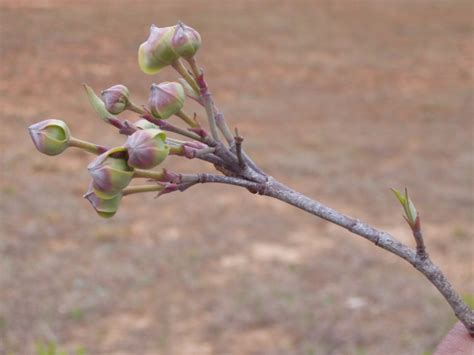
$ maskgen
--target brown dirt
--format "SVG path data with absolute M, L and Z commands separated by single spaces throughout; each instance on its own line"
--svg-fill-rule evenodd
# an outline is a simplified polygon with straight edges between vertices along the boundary
M 473 294 L 473 70 L 473 6 L 471 1 L 205 1 L 102 1 L 1 1 L 1 146 L 2 150 L 0 264 L 0 354 L 34 354 L 39 342 L 53 341 L 69 352 L 82 346 L 92 354 L 429 354 L 455 321 L 450 309 L 433 287 L 408 264 L 348 233 L 283 204 L 232 187 L 202 186 L 155 200 L 151 195 L 127 197 L 114 220 L 99 219 L 81 196 L 90 180 L 85 168 L 92 156 L 73 150 L 53 159 L 35 152 L 25 128 L 46 117 L 64 118 L 78 137 L 110 145 L 119 143 L 123 139 L 97 119 L 88 105 L 80 84 L 85 81 L 98 90 L 120 82 L 128 85 L 136 101 L 145 103 L 150 83 L 176 77 L 170 69 L 153 78 L 140 73 L 136 61 L 137 46 L 146 38 L 149 24 L 170 25 L 180 19 L 199 29 L 205 41 L 199 59 L 205 68 L 216 99 L 233 126 L 239 125 L 249 152 L 272 175 L 311 196 L 395 234 L 406 243 L 412 242 L 399 207 L 387 188 L 408 186 L 423 218 L 429 252 L 463 295 Z M 172 158 L 166 167 L 179 171 L 207 170 L 206 165 Z

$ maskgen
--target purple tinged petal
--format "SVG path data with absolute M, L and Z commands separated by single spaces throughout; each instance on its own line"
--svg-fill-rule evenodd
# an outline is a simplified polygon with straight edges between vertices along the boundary
M 122 194 L 120 193 L 107 199 L 99 197 L 95 192 L 93 185 L 93 183 L 91 183 L 87 192 L 83 197 L 87 199 L 95 210 L 101 217 L 108 218 L 112 217 L 116 212 L 118 208 L 122 198 Z

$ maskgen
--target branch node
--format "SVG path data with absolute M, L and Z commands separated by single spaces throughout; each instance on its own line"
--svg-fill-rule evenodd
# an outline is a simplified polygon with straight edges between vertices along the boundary
M 380 242 L 380 236 L 377 235 L 374 242 L 375 246 L 379 246 Z
M 256 183 L 256 186 L 254 187 L 248 187 L 247 190 L 253 194 L 262 195 L 266 195 L 268 191 L 268 177 L 264 182 Z
M 200 183 L 204 183 L 208 182 L 208 179 L 207 174 L 203 173 L 199 173 L 201 174 L 198 174 L 198 182 Z

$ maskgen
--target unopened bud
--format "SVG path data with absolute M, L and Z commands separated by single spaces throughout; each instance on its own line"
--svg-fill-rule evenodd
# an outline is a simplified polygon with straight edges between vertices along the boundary
M 171 42 L 175 52 L 180 56 L 184 58 L 189 58 L 195 55 L 201 45 L 201 38 L 198 32 L 194 29 L 190 27 L 185 25 L 180 21 L 176 26 L 176 28 Z
M 121 201 L 122 197 L 122 193 L 118 193 L 118 194 L 109 198 L 102 198 L 97 195 L 93 187 L 93 183 L 91 183 L 87 192 L 83 197 L 87 199 L 98 214 L 100 216 L 104 218 L 110 218 L 115 215 L 117 211 Z
M 175 31 L 175 27 L 169 27 L 159 28 L 153 24 L 150 29 L 150 33 L 148 39 L 139 46 L 138 59 L 141 70 L 147 74 L 154 74 L 158 72 L 163 68 L 171 64 L 179 58 L 179 56 L 174 50 L 171 44 L 172 37 Z
M 60 154 L 69 146 L 69 142 L 71 135 L 68 127 L 65 122 L 55 119 L 48 119 L 32 125 L 29 128 L 30 135 L 37 149 L 42 153 L 52 156 Z
M 153 115 L 161 119 L 166 119 L 181 110 L 184 104 L 185 98 L 185 94 L 182 85 L 176 82 L 164 82 L 159 84 L 152 84 L 149 100 L 149 106 Z
M 145 130 L 146 129 L 159 129 L 159 127 L 153 123 L 145 119 L 140 119 L 134 123 L 134 126 L 139 129 Z
M 111 87 L 101 92 L 101 97 L 106 109 L 111 113 L 117 115 L 126 110 L 129 104 L 129 92 L 127 87 L 123 85 L 119 84 Z
M 112 154 L 122 152 L 126 150 L 124 147 L 120 147 L 111 149 L 97 157 L 88 167 L 88 169 L 93 179 L 94 192 L 101 198 L 110 198 L 116 195 L 129 184 L 134 175 L 133 170 L 128 165 L 125 159 L 111 156 Z
M 128 151 L 129 158 L 128 159 L 128 165 L 135 168 L 146 169 L 150 169 L 158 165 L 165 160 L 169 153 L 170 148 L 166 143 L 166 133 L 158 129 L 147 129 L 143 130 L 139 130 L 129 136 L 125 145 Z

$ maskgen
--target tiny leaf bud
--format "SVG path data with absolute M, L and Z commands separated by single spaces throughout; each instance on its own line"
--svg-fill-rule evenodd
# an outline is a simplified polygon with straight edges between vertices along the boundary
M 160 28 L 154 25 L 151 25 L 150 32 L 148 39 L 139 46 L 138 59 L 141 70 L 147 74 L 154 74 L 158 72 L 163 68 L 171 64 L 179 58 L 179 56 L 174 50 L 171 44 L 172 37 L 175 31 L 175 27 L 168 27 Z
M 152 84 L 149 100 L 149 104 L 151 112 L 153 115 L 161 119 L 166 119 L 181 110 L 184 104 L 185 99 L 185 95 L 183 86 L 176 82 L 165 82 L 158 84 Z
M 186 25 L 179 21 L 174 32 L 171 43 L 173 47 L 175 52 L 180 56 L 184 58 L 189 58 L 195 55 L 201 45 L 201 38 L 198 32 L 194 29 Z
M 115 153 L 124 152 L 127 148 L 121 147 L 111 149 L 97 157 L 93 162 L 89 164 L 88 169 L 92 177 L 94 190 L 97 195 L 102 198 L 110 198 L 118 193 L 127 186 L 133 177 L 133 169 L 130 168 L 124 158 L 119 158 L 111 156 Z
M 52 156 L 62 153 L 69 145 L 69 141 L 71 137 L 69 129 L 65 122 L 55 119 L 48 119 L 32 125 L 29 128 L 29 132 L 35 146 L 41 153 Z
M 146 169 L 150 169 L 156 166 L 165 160 L 169 153 L 170 149 L 168 145 L 166 145 L 166 133 L 158 129 L 145 129 L 136 131 L 135 133 L 128 137 L 125 147 L 127 148 L 129 157 L 128 160 L 128 165 L 135 168 Z
M 127 87 L 119 84 L 111 87 L 101 92 L 101 97 L 107 111 L 115 115 L 119 114 L 125 110 L 126 110 L 129 104 L 129 92 Z
M 417 219 L 418 217 L 418 213 L 413 203 L 410 198 L 409 198 L 407 189 L 405 187 L 405 195 L 404 195 L 397 190 L 393 188 L 390 190 L 392 190 L 399 201 L 403 207 L 405 212 L 405 216 L 404 216 L 410 226 L 413 228 L 416 226 Z
M 100 216 L 104 218 L 110 218 L 115 215 L 117 211 L 121 201 L 122 197 L 122 193 L 118 193 L 118 194 L 109 198 L 102 198 L 97 195 L 93 187 L 93 183 L 91 183 L 87 192 L 83 197 L 87 199 L 98 214 Z

